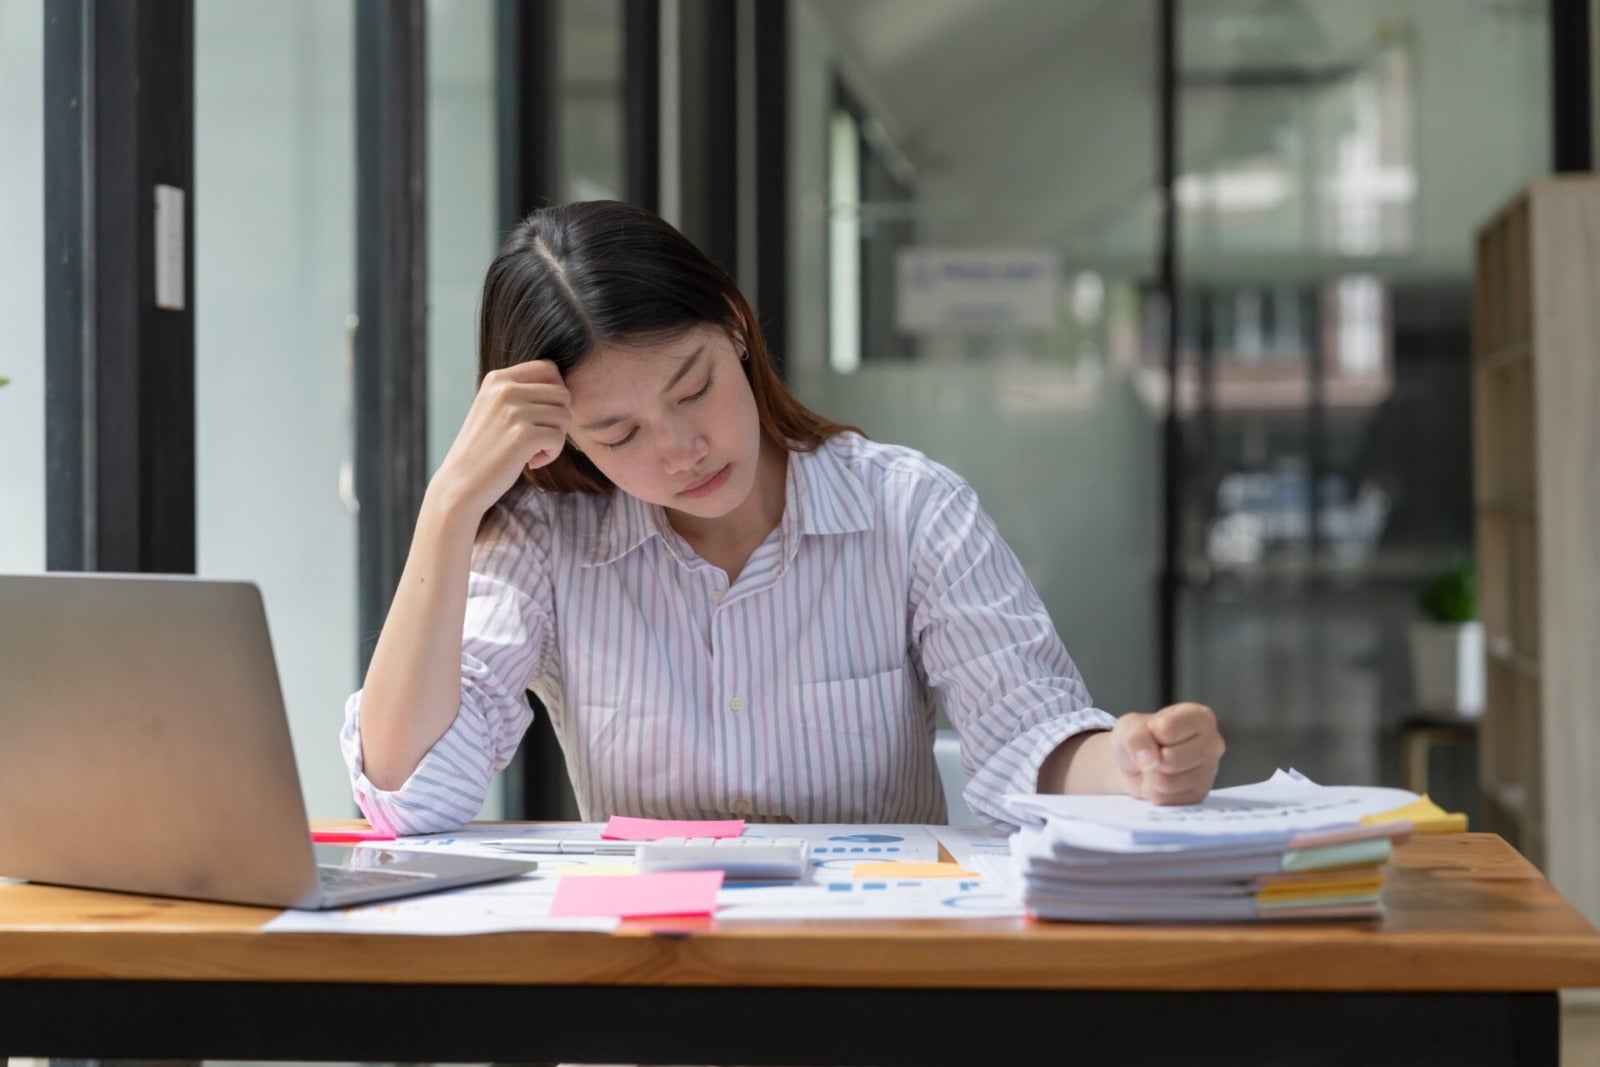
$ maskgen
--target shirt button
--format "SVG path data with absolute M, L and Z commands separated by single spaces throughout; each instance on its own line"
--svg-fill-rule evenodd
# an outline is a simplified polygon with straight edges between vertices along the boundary
M 748 798 L 743 797 L 739 797 L 732 803 L 731 808 L 734 813 L 740 815 L 748 815 L 752 809 L 752 805 Z
M 741 697 L 734 697 L 729 702 L 730 709 L 735 712 L 740 712 L 744 710 L 745 706 L 745 700 Z
M 723 590 L 715 589 L 711 592 L 710 597 L 711 601 L 715 604 L 719 604 L 723 601 L 725 594 Z

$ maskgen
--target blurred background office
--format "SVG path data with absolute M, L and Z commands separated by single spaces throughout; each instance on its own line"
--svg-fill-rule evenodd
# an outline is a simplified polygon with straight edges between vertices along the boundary
M 127 3 L 0 1 L 0 472 L 0 570 L 169 570 L 257 581 L 265 593 L 309 810 L 317 817 L 354 813 L 335 741 L 343 698 L 360 683 L 427 476 L 443 456 L 475 390 L 475 310 L 482 273 L 510 222 L 541 203 L 614 196 L 658 209 L 732 272 L 755 304 L 790 384 L 805 402 L 878 438 L 915 446 L 969 478 L 1026 566 L 1100 705 L 1117 713 L 1193 698 L 1217 708 L 1230 744 L 1222 784 L 1252 781 L 1290 764 L 1326 782 L 1397 783 L 1399 726 L 1420 707 L 1405 640 L 1423 587 L 1474 553 L 1469 353 L 1474 230 L 1533 176 L 1592 167 L 1594 0 L 218 0 Z M 536 733 L 484 814 L 561 815 L 560 754 Z M 1452 807 L 1478 811 L 1471 746 L 1440 754 L 1434 793 Z

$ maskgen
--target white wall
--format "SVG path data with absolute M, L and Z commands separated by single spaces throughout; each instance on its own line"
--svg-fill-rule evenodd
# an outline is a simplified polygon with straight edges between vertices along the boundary
M 205 576 L 251 579 L 263 588 L 307 806 L 312 817 L 347 816 L 355 811 L 337 743 L 344 699 L 356 686 L 356 520 L 340 500 L 340 464 L 352 455 L 351 389 L 346 364 L 346 317 L 355 310 L 354 193 L 353 5 L 307 0 L 267 5 L 248 0 L 207 0 L 195 9 L 195 231 L 197 502 L 198 571 Z
M 43 222 L 43 16 L 41 0 L 0 0 L 0 163 L 0 375 L 11 382 L 0 389 L 0 572 L 39 572 L 45 568 L 45 512 Z

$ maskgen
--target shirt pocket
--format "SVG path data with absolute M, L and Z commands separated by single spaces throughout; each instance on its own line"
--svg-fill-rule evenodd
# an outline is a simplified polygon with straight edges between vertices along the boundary
M 903 667 L 861 678 L 797 684 L 795 688 L 795 713 L 791 741 L 810 795 L 800 809 L 807 812 L 807 821 L 822 822 L 881 821 L 881 815 L 895 806 L 890 801 L 897 791 L 907 787 L 909 749 L 917 735 L 906 700 L 906 671 Z

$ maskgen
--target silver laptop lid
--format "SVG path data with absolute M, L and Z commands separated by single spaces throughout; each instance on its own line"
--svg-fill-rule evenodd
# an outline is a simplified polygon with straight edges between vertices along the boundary
M 180 577 L 47 574 L 0 577 L 0 875 L 78 886 L 283 906 L 310 903 L 318 897 L 318 883 L 302 796 L 262 601 L 254 584 Z

